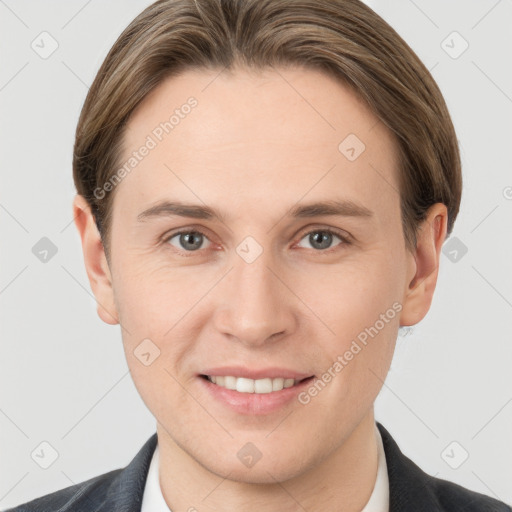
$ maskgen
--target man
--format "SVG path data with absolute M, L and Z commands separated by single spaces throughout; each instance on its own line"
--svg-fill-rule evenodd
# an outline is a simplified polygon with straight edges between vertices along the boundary
M 385 427 L 375 422 L 373 405 L 390 366 L 399 327 L 417 324 L 428 312 L 436 285 L 442 244 L 451 231 L 459 208 L 462 183 L 457 141 L 446 106 L 433 79 L 405 42 L 375 13 L 358 1 L 164 0 L 149 6 L 121 35 L 104 62 L 90 90 L 79 121 L 74 156 L 74 177 L 78 192 L 73 205 L 87 272 L 102 321 L 121 325 L 125 354 L 137 389 L 157 421 L 157 431 L 128 466 L 24 504 L 12 510 L 251 511 L 511 511 L 504 503 L 430 476 L 403 455 Z

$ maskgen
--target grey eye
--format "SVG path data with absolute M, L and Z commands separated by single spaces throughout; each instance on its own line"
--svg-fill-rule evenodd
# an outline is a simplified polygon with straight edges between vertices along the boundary
M 196 231 L 189 231 L 177 233 L 172 236 L 168 238 L 167 242 L 175 247 L 180 250 L 186 250 L 187 252 L 194 251 L 201 249 L 202 244 L 206 238 L 204 234 Z M 176 245 L 170 241 L 177 237 L 178 237 L 178 245 Z
M 328 230 L 322 230 L 318 230 L 312 231 L 305 235 L 302 239 L 306 239 L 313 249 L 324 250 L 330 248 L 334 238 L 338 238 L 338 240 L 343 241 L 341 237 L 332 232 Z

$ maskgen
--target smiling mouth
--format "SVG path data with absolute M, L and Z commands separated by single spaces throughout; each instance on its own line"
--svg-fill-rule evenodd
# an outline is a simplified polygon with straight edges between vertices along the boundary
M 216 376 L 200 375 L 200 377 L 220 387 L 230 390 L 237 391 L 241 393 L 245 393 L 266 394 L 280 391 L 297 385 L 314 378 L 314 376 L 307 377 L 299 380 L 295 379 L 275 378 L 251 379 L 242 377 L 226 376 Z

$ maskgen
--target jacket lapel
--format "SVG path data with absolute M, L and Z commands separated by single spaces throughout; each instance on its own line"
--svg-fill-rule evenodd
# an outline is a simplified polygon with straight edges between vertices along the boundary
M 144 490 L 151 460 L 157 444 L 157 433 L 155 432 L 146 442 L 128 466 L 118 473 L 109 486 L 106 492 L 105 498 L 99 507 L 94 509 L 97 512 L 140 512 Z
M 428 475 L 422 470 L 410 459 L 403 454 L 389 432 L 377 421 L 377 426 L 381 434 L 385 453 L 388 473 L 389 484 L 390 512 L 434 512 L 443 510 L 440 505 L 432 488 L 432 477 Z

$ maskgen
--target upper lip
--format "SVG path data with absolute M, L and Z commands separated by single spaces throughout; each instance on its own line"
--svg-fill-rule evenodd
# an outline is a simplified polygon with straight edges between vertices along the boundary
M 288 379 L 301 380 L 313 376 L 312 374 L 298 372 L 291 369 L 276 367 L 271 367 L 258 369 L 239 366 L 225 366 L 206 369 L 204 371 L 201 375 L 214 376 L 230 376 L 247 378 L 255 380 L 267 378 L 278 378 L 280 377 Z

